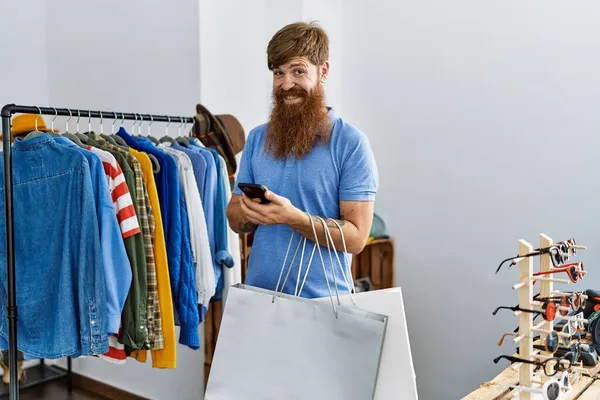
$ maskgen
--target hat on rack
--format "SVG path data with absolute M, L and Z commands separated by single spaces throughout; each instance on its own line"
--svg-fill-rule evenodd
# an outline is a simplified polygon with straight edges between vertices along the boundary
M 235 155 L 243 149 L 245 142 L 245 134 L 242 126 L 236 118 L 230 114 L 214 115 L 205 107 L 201 104 L 197 104 L 196 109 L 197 114 L 194 118 L 194 124 L 191 132 L 191 136 L 198 138 L 205 146 L 216 149 L 219 153 L 226 160 L 229 174 L 231 177 L 236 172 L 237 166 L 237 162 Z
M 55 129 L 51 129 L 47 127 L 43 117 L 37 114 L 21 114 L 12 118 L 12 125 L 11 134 L 12 138 L 25 134 L 29 133 L 36 130 L 36 119 L 37 121 L 37 130 L 43 132 L 59 132 Z
M 232 115 L 228 114 L 221 115 L 214 115 L 222 124 L 224 126 L 232 144 L 232 149 L 234 154 L 238 154 L 243 150 L 245 143 L 245 133 L 243 128 L 239 121 Z

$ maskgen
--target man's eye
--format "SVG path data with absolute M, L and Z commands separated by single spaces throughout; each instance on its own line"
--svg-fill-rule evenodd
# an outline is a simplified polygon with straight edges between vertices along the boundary
M 304 73 L 304 71 L 300 69 L 296 69 L 298 70 L 295 70 L 296 75 L 300 75 Z
M 277 76 L 281 76 L 282 74 L 282 72 L 280 71 L 274 71 L 274 75 Z

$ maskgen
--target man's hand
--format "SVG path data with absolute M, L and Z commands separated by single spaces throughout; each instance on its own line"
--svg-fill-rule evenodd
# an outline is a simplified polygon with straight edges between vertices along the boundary
M 250 199 L 246 194 L 242 194 L 240 205 L 243 214 L 246 220 L 254 224 L 261 225 L 286 224 L 289 225 L 296 223 L 304 219 L 308 220 L 308 216 L 293 205 L 289 199 L 278 195 L 269 190 L 265 194 L 266 199 L 271 202 L 268 204 L 261 204 L 258 199 Z
M 285 224 L 313 242 L 315 237 L 310 217 L 303 211 L 295 207 L 289 199 L 278 195 L 268 190 L 264 196 L 272 202 L 268 204 L 260 204 L 260 201 L 251 199 L 244 194 L 240 195 L 234 194 L 228 208 L 228 219 L 233 230 L 238 233 L 252 231 L 259 225 Z M 373 218 L 374 202 L 360 201 L 341 201 L 339 219 L 337 219 L 339 226 L 327 220 L 336 250 L 345 250 L 342 244 L 340 228 L 342 228 L 348 252 L 352 254 L 357 254 L 361 252 L 367 242 Z M 327 242 L 321 222 L 312 217 L 319 244 L 325 247 Z

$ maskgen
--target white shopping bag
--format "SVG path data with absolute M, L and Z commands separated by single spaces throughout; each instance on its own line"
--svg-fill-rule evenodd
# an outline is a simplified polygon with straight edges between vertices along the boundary
M 387 400 L 391 399 L 414 400 L 418 399 L 416 380 L 410 347 L 407 327 L 403 304 L 401 288 L 387 289 L 357 293 L 353 296 L 357 308 L 388 316 L 385 339 L 383 347 L 374 400 Z M 353 306 L 349 295 L 343 295 L 341 305 Z M 329 299 L 313 299 L 321 302 Z
M 235 285 L 230 288 L 222 319 L 204 400 L 294 400 L 334 400 L 367 400 L 373 398 L 386 322 L 386 316 L 337 306 L 338 318 L 334 315 L 331 305 L 289 295 L 278 295 L 276 302 L 272 302 L 273 292 L 249 286 Z
M 339 304 L 342 300 L 327 296 L 328 302 L 321 302 L 245 285 L 238 284 L 230 287 L 224 310 L 204 400 L 368 400 L 373 398 L 387 322 L 387 316 Z M 280 281 L 285 267 L 285 261 L 280 276 Z
M 416 380 L 410 347 L 407 325 L 405 315 L 401 288 L 394 288 L 358 293 L 353 289 L 350 295 L 341 296 L 340 304 L 388 316 L 388 322 L 386 328 L 386 335 L 383 347 L 374 400 L 380 400 L 396 399 L 409 400 L 418 399 Z M 353 285 L 353 279 L 349 270 L 347 279 L 341 262 L 338 257 L 337 261 L 347 286 Z M 328 245 L 334 243 L 331 233 L 324 220 L 320 218 L 328 241 Z M 334 219 L 328 219 L 339 228 L 344 248 L 344 255 L 348 256 L 342 228 Z M 346 259 L 346 264 L 350 266 L 350 260 Z M 321 302 L 328 299 L 314 299 Z

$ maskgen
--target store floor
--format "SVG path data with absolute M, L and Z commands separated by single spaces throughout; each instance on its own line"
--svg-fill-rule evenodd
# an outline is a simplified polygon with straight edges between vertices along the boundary
M 20 400 L 44 400 L 48 399 L 57 400 L 106 400 L 106 398 L 86 391 L 79 388 L 73 388 L 73 392 L 69 393 L 66 382 L 59 380 L 43 384 L 40 386 L 21 390 L 20 395 Z

